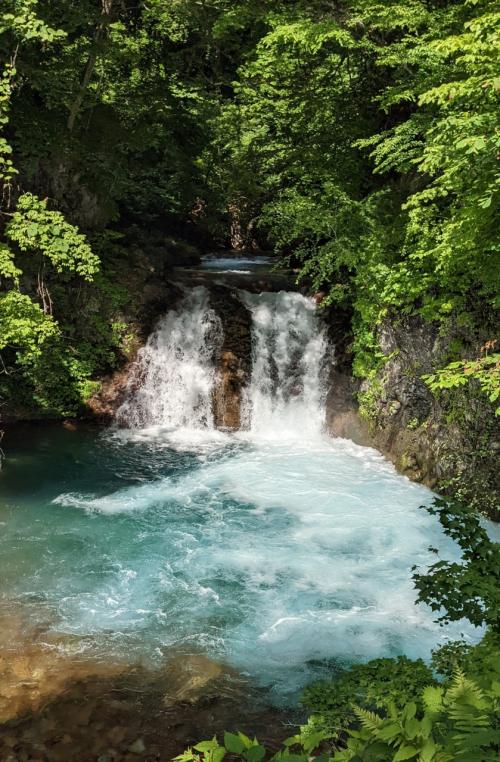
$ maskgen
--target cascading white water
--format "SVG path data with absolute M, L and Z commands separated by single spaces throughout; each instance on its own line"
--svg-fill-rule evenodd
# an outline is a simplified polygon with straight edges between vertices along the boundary
M 252 315 L 252 370 L 250 383 L 244 391 L 242 416 L 243 426 L 253 436 L 272 440 L 309 439 L 320 436 L 324 425 L 324 405 L 326 390 L 328 342 L 325 329 L 317 318 L 314 301 L 294 292 L 263 293 L 257 294 L 242 292 L 240 297 Z M 132 428 L 140 428 L 156 426 L 173 431 L 214 430 L 212 403 L 216 374 L 215 358 L 222 341 L 222 323 L 210 305 L 208 290 L 201 286 L 190 290 L 178 308 L 162 318 L 139 354 L 136 373 L 132 376 L 126 398 L 116 414 L 117 425 Z
M 435 517 L 418 508 L 433 498 L 425 487 L 408 482 L 376 451 L 322 434 L 328 358 L 332 353 L 312 301 L 294 293 L 241 294 L 253 318 L 253 369 L 247 391 L 248 431 L 232 434 L 215 431 L 212 416 L 215 361 L 222 337 L 220 321 L 210 308 L 207 290 L 195 287 L 176 310 L 161 320 L 138 359 L 138 371 L 118 420 L 136 429 L 111 432 L 76 448 L 73 462 L 66 451 L 47 467 L 45 433 L 38 458 L 20 461 L 19 480 L 1 509 L 0 551 L 7 571 L 0 585 L 0 595 L 45 602 L 57 615 L 57 631 L 82 637 L 82 643 L 135 663 L 162 661 L 171 654 L 201 653 L 243 672 L 286 704 L 304 684 L 330 675 L 327 663 L 341 664 L 398 654 L 427 658 L 436 645 L 462 635 L 474 642 L 480 634 L 465 622 L 453 623 L 446 631 L 434 623 L 435 613 L 415 603 L 411 567 L 435 562 L 430 546 L 458 562 L 461 550 L 442 532 Z M 44 492 L 28 488 L 44 479 Z
M 215 379 L 214 355 L 222 338 L 221 322 L 209 304 L 209 292 L 201 285 L 189 291 L 177 310 L 171 311 L 161 319 L 139 355 L 137 373 L 133 376 L 126 399 L 116 414 L 116 421 L 120 426 L 136 427 L 159 426 L 169 429 L 213 429 L 212 396 Z
M 321 435 L 324 425 L 327 371 L 328 342 L 325 329 L 317 318 L 314 301 L 294 292 L 253 294 L 243 293 L 242 299 L 252 314 L 252 335 L 253 349 L 251 382 L 246 392 L 244 419 L 252 434 L 260 438 L 273 439 L 294 439 L 315 438 Z

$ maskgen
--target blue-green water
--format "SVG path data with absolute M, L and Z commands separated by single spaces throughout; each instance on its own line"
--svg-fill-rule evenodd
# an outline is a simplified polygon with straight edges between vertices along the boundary
M 428 547 L 440 547 L 448 557 L 458 551 L 443 535 L 437 522 L 418 506 L 432 498 L 430 492 L 400 476 L 378 453 L 343 440 L 275 441 L 213 432 L 192 432 L 173 439 L 156 430 L 120 434 L 84 428 L 71 432 L 60 426 L 22 426 L 7 435 L 8 460 L 0 477 L 0 512 L 1 596 L 9 606 L 30 606 L 33 623 L 40 622 L 49 631 L 78 635 L 81 651 L 155 666 L 174 653 L 201 653 L 241 671 L 255 684 L 267 687 L 279 702 L 291 700 L 303 684 L 328 672 L 332 665 L 400 653 L 427 658 L 435 644 L 464 632 L 473 639 L 474 632 L 459 625 L 450 630 L 436 626 L 428 609 L 414 605 L 410 566 L 435 560 Z

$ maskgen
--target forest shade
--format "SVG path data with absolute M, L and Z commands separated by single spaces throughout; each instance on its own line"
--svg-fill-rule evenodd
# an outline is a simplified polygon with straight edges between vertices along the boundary
M 127 275 L 137 264 L 131 254 L 153 236 L 188 236 L 222 245 L 230 243 L 230 230 L 238 245 L 271 248 L 300 269 L 300 280 L 323 295 L 323 305 L 340 305 L 352 314 L 354 372 L 363 379 L 373 376 L 383 362 L 377 332 L 381 321 L 416 315 L 438 324 L 443 335 L 461 325 L 461 337 L 450 340 L 449 357 L 427 380 L 434 391 L 466 384 L 472 379 L 494 404 L 499 394 L 494 324 L 499 272 L 495 216 L 498 210 L 499 93 L 498 62 L 499 13 L 496 3 L 483 0 L 411 0 L 404 2 L 289 0 L 140 2 L 113 0 L 4 0 L 0 34 L 0 55 L 4 65 L 0 88 L 0 167 L 3 190 L 0 255 L 0 350 L 4 367 L 4 397 L 27 407 L 64 414 L 75 413 L 95 387 L 95 379 L 118 363 L 128 334 L 119 310 L 127 301 Z

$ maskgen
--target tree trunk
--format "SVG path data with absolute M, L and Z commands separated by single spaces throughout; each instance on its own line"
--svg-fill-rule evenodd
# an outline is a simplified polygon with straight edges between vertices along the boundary
M 100 41 L 105 36 L 106 28 L 111 20 L 114 0 L 102 0 L 102 20 L 94 32 L 92 50 L 87 61 L 82 81 L 77 95 L 71 107 L 67 124 L 69 131 L 73 130 L 76 119 L 81 109 L 87 88 L 88 88 L 98 58 L 97 47 Z

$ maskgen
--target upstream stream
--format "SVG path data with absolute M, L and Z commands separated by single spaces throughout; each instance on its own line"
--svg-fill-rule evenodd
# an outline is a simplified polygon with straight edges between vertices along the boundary
M 463 634 L 474 641 L 478 634 L 461 623 L 452 628 L 438 627 L 426 606 L 415 606 L 410 567 L 434 561 L 430 546 L 458 558 L 458 549 L 443 534 L 439 525 L 421 506 L 432 501 L 431 492 L 399 475 L 379 453 L 346 440 L 329 438 L 324 431 L 329 369 L 334 353 L 312 301 L 295 292 L 239 293 L 252 318 L 252 372 L 242 400 L 242 428 L 237 432 L 216 430 L 211 406 L 216 375 L 214 352 L 222 340 L 222 325 L 204 285 L 186 289 L 184 300 L 160 320 L 138 360 L 136 376 L 111 428 L 20 427 L 9 439 L 9 458 L 1 478 L 0 533 L 2 615 L 11 625 L 3 636 L 12 658 L 34 647 L 44 659 L 48 683 L 57 692 L 68 692 L 68 681 L 52 681 L 54 672 L 85 681 L 95 672 L 101 680 L 134 673 L 132 690 L 148 681 L 162 697 L 173 683 L 179 699 L 191 698 L 184 690 L 177 666 L 183 663 L 198 686 L 224 676 L 227 700 L 240 705 L 241 719 L 234 708 L 223 720 L 244 726 L 242 695 L 253 689 L 270 712 L 290 712 L 304 684 L 329 676 L 350 662 L 400 654 L 427 659 L 435 645 Z M 19 703 L 19 714 L 35 713 L 58 698 L 40 687 L 35 698 Z M 178 731 L 180 746 L 204 728 L 199 709 L 194 728 Z M 58 739 L 46 759 L 74 759 Z M 89 699 L 83 688 L 73 704 Z M 134 743 L 134 737 L 106 744 Z M 154 681 L 164 673 L 166 687 Z

